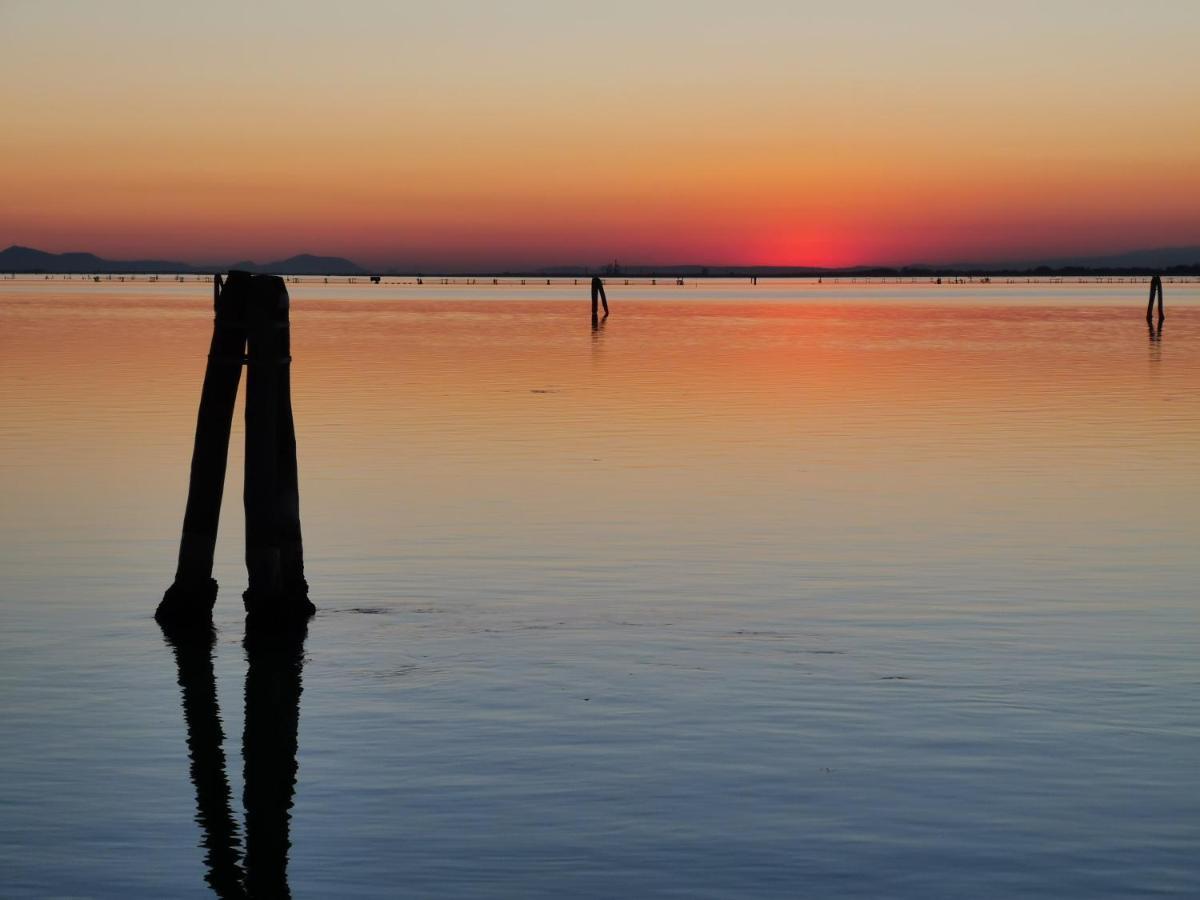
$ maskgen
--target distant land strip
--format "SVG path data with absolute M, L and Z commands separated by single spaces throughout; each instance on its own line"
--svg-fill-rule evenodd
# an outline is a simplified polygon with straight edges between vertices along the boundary
M 563 265 L 531 269 L 446 271 L 388 268 L 370 269 L 343 257 L 302 254 L 260 265 L 251 261 L 202 265 L 166 260 L 108 260 L 88 252 L 52 253 L 16 245 L 0 251 L 0 274 L 209 274 L 237 269 L 256 273 L 320 276 L 518 277 L 588 277 L 602 274 L 610 277 L 717 278 L 781 277 L 806 278 L 968 277 L 1141 276 L 1200 276 L 1200 247 L 1181 247 L 1140 250 L 1106 256 L 1000 263 L 915 264 L 900 266 L 859 266 L 835 268 L 798 266 L 740 265 L 622 265 L 615 262 L 597 266 Z

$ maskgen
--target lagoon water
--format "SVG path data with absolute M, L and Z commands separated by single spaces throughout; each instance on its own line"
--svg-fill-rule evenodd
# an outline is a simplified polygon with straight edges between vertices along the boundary
M 0 281 L 0 894 L 9 897 L 237 897 L 237 868 L 261 875 L 257 894 L 327 897 L 1118 897 L 1193 894 L 1200 883 L 1200 390 L 1200 285 L 1168 285 L 1162 335 L 1144 323 L 1145 284 L 914 285 L 778 283 L 609 286 L 613 315 L 598 332 L 588 328 L 586 286 L 293 284 L 293 377 L 308 574 L 319 613 L 309 626 L 300 670 L 259 668 L 267 694 L 248 679 L 241 610 L 241 422 L 236 423 L 217 561 L 218 629 L 207 690 L 207 649 L 177 657 L 150 616 L 172 577 L 212 303 L 205 283 Z M 244 719 L 295 714 L 299 676 L 297 747 Z M 270 800 L 244 783 L 266 772 L 283 785 Z M 191 744 L 181 703 L 181 676 L 192 697 Z

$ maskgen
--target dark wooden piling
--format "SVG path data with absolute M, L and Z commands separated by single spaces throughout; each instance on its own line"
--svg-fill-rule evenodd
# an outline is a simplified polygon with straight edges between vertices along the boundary
M 1158 303 L 1158 321 L 1161 323 L 1165 317 L 1164 312 L 1164 307 L 1163 290 L 1161 277 L 1156 275 L 1152 277 L 1150 284 L 1150 288 L 1148 304 L 1146 312 L 1146 319 L 1148 323 L 1153 322 L 1153 312 L 1156 296 Z
M 603 282 L 598 276 L 593 276 L 591 280 L 591 315 L 593 326 L 599 323 L 598 307 L 598 302 L 603 304 L 604 316 L 606 317 L 610 314 Z
M 299 510 L 297 451 L 290 387 L 290 303 L 286 287 L 279 278 L 255 275 L 249 304 L 247 370 L 245 503 L 246 521 L 246 560 L 250 583 L 242 598 L 253 625 L 285 625 L 290 620 L 307 618 L 316 611 L 309 598 L 304 572 L 302 538 Z
M 245 468 L 244 491 L 246 558 L 249 581 L 244 600 L 248 612 L 279 604 L 282 593 L 282 580 L 275 503 L 278 492 L 278 425 L 281 355 L 278 306 L 287 302 L 286 288 L 281 279 L 260 276 L 254 278 L 248 312 L 247 384 L 245 410 Z
M 213 560 L 227 461 L 228 448 L 234 408 L 246 344 L 246 308 L 248 282 L 232 274 L 224 286 L 219 275 L 214 277 L 214 328 L 202 387 L 192 459 L 188 493 L 176 575 L 155 615 L 161 621 L 210 620 L 218 585 L 212 577 Z
M 299 500 L 297 446 L 291 397 L 290 301 L 285 292 L 275 311 L 277 319 L 277 339 L 279 358 L 276 423 L 277 478 L 275 504 L 275 523 L 280 556 L 280 578 L 285 601 L 294 611 L 310 614 L 315 611 L 308 597 L 308 585 L 305 578 Z
M 284 280 L 274 276 L 258 276 L 231 271 L 222 289 L 219 277 L 215 282 L 217 319 L 201 403 L 178 574 L 155 615 L 162 621 L 192 621 L 209 624 L 218 586 L 211 575 L 234 403 L 243 361 L 247 366 L 245 479 L 243 496 L 246 519 L 246 560 L 249 584 L 242 597 L 253 624 L 284 627 L 315 612 L 309 599 L 303 564 L 295 432 L 290 395 L 290 351 L 289 300 Z

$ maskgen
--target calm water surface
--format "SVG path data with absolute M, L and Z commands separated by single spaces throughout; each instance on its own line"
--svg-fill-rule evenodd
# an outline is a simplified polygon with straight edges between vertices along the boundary
M 256 893 L 313 897 L 1088 897 L 1194 893 L 1200 880 L 1200 555 L 1200 287 L 1169 285 L 1163 334 L 1146 329 L 1143 285 L 974 286 L 746 285 L 610 287 L 613 315 L 599 332 L 588 329 L 586 287 L 293 285 L 294 391 L 309 579 L 319 611 L 299 656 L 242 646 L 241 422 L 237 422 L 218 554 L 217 644 L 171 649 L 150 616 L 173 572 L 211 310 L 206 285 L 0 281 L 0 892 L 7 897 L 235 897 L 241 870 Z

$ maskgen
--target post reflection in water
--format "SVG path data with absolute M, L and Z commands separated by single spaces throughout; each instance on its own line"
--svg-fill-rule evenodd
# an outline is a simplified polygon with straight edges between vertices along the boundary
M 244 642 L 248 665 L 245 688 L 245 722 L 243 736 L 244 790 L 246 832 L 245 883 L 250 897 L 290 897 L 287 880 L 290 817 L 297 776 L 298 727 L 305 626 L 301 621 L 295 630 L 261 633 L 248 632 Z
M 1149 339 L 1152 344 L 1162 342 L 1163 321 L 1161 319 L 1156 323 L 1149 321 L 1147 323 L 1149 334 Z
M 245 722 L 242 747 L 244 771 L 245 838 L 243 842 L 233 810 L 223 745 L 224 735 L 217 696 L 213 657 L 216 642 L 214 630 L 186 630 L 163 627 L 164 638 L 176 659 L 192 781 L 196 795 L 196 820 L 200 827 L 207 883 L 219 898 L 290 898 L 287 879 L 290 821 L 297 775 L 298 728 L 305 626 L 282 633 L 247 633 L 243 644 L 248 664 L 245 686 Z

